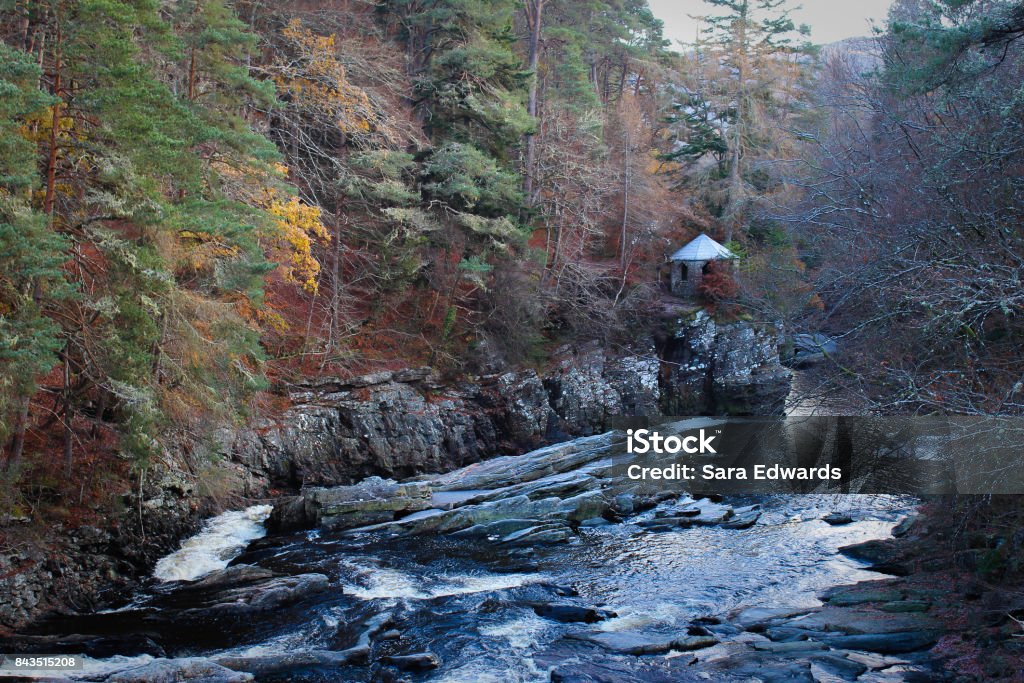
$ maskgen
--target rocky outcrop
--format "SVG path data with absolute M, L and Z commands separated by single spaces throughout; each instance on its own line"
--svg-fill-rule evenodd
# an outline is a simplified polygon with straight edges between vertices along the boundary
M 666 415 L 745 415 L 764 416 L 781 414 L 790 389 L 791 373 L 780 362 L 780 348 L 784 342 L 782 327 L 775 323 L 757 323 L 745 321 L 719 322 L 702 310 L 674 317 L 669 323 L 669 332 L 661 342 L 661 356 L 666 375 L 663 383 L 664 393 L 661 404 Z
M 104 527 L 84 525 L 69 529 L 60 524 L 50 529 L 52 536 L 47 543 L 34 540 L 14 545 L 0 555 L 0 627 L 21 625 L 44 613 L 69 608 L 84 611 L 117 597 L 148 571 L 159 558 L 175 549 L 181 538 L 197 529 L 203 511 L 192 480 L 179 470 L 153 468 L 151 475 L 143 480 L 141 491 L 126 491 L 120 496 L 126 512 Z
M 551 405 L 558 418 L 561 430 L 567 433 L 587 435 L 604 431 L 613 417 L 654 416 L 661 414 L 660 362 L 652 342 L 625 356 L 609 355 L 605 349 L 595 343 L 579 349 L 564 347 L 557 352 L 555 368 L 544 377 L 544 384 L 549 394 Z
M 432 506 L 432 490 L 426 483 L 413 482 L 401 484 L 378 477 L 371 477 L 356 485 L 330 488 L 312 488 L 304 490 L 301 497 L 280 501 L 275 507 L 267 524 L 270 529 L 285 530 L 319 526 L 326 529 L 341 530 L 390 521 L 400 514 L 425 510 Z
M 474 381 L 444 382 L 428 368 L 398 372 L 382 372 L 349 379 L 325 378 L 290 391 L 290 408 L 276 421 L 232 435 L 225 447 L 236 461 L 277 487 L 336 486 L 376 475 L 402 479 L 426 472 L 448 471 L 505 452 L 519 452 L 568 437 L 601 433 L 616 425 L 616 418 L 724 414 L 778 415 L 789 392 L 791 374 L 779 362 L 780 331 L 776 326 L 739 322 L 721 323 L 701 311 L 673 319 L 670 332 L 657 347 L 652 339 L 615 351 L 596 343 L 558 349 L 549 371 L 542 376 L 530 369 L 479 378 Z

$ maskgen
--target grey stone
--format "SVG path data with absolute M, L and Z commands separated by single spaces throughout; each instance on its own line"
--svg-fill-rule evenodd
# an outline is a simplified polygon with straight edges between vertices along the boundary
M 180 659 L 159 659 L 140 666 L 116 672 L 105 679 L 108 683 L 177 683 L 181 681 L 207 681 L 211 683 L 242 683 L 253 680 L 253 676 L 224 666 L 216 662 L 201 658 L 184 658 Z
M 874 633 L 828 637 L 824 640 L 830 647 L 851 650 L 861 650 L 883 654 L 899 654 L 913 652 L 929 648 L 937 642 L 937 635 L 935 631 L 908 631 L 891 633 Z
M 617 616 L 613 611 L 591 607 L 585 607 L 571 604 L 549 603 L 538 603 L 532 605 L 534 612 L 539 616 L 561 622 L 566 623 L 580 622 L 587 623 L 596 623 Z
M 426 652 L 404 655 L 394 655 L 386 656 L 381 659 L 383 663 L 391 665 L 401 670 L 408 671 L 425 671 L 435 669 L 439 667 L 441 663 L 440 659 L 433 653 Z

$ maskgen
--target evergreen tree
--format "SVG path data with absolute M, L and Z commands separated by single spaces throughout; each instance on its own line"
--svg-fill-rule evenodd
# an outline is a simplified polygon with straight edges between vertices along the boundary
M 801 57 L 810 52 L 810 46 L 799 38 L 809 33 L 809 27 L 797 27 L 790 17 L 789 0 L 704 0 L 718 13 L 703 18 L 708 27 L 704 30 L 705 40 L 696 48 L 708 51 L 706 64 L 710 67 L 710 79 L 720 91 L 720 99 L 717 105 L 719 129 L 717 136 L 707 129 L 710 122 L 684 120 L 690 128 L 690 142 L 696 137 L 699 145 L 712 154 L 721 154 L 720 148 L 723 141 L 727 146 L 727 182 L 722 220 L 727 243 L 738 233 L 743 234 L 750 197 L 749 185 L 753 162 L 767 151 L 775 151 L 780 134 L 778 121 L 785 118 L 800 99 L 797 84 L 802 65 Z M 697 110 L 707 106 L 698 102 Z M 699 97 L 707 97 L 696 88 Z M 774 118 L 773 124 L 764 124 Z

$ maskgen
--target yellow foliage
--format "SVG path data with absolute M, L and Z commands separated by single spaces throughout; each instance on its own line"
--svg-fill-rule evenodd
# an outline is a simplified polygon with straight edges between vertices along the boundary
M 291 40 L 303 61 L 302 67 L 289 66 L 281 69 L 275 80 L 278 89 L 291 95 L 292 101 L 304 107 L 315 109 L 321 114 L 333 118 L 340 130 L 345 133 L 369 133 L 373 128 L 373 121 L 377 118 L 370 98 L 366 91 L 348 81 L 345 67 L 336 57 L 336 39 L 334 35 L 321 36 L 303 28 L 300 20 L 294 18 L 283 31 L 284 36 Z
M 321 267 L 312 254 L 313 239 L 327 240 L 330 236 L 321 219 L 321 208 L 302 203 L 298 198 L 292 197 L 285 201 L 274 199 L 267 208 L 268 212 L 276 218 L 279 231 L 279 242 L 287 253 L 284 266 L 286 280 L 300 285 L 308 292 L 314 292 L 318 289 L 316 279 Z

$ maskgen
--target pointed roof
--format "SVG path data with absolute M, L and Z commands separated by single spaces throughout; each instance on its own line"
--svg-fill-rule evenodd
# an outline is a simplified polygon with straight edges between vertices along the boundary
M 733 252 L 703 233 L 701 235 L 673 254 L 669 257 L 669 261 L 696 261 L 727 260 L 739 258 Z

